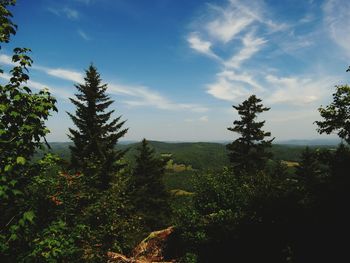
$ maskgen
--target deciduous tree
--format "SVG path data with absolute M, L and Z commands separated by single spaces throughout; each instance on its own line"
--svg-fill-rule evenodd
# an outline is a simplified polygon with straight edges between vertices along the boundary
M 343 85 L 339 86 L 336 86 L 336 91 L 333 95 L 333 102 L 329 105 L 324 108 L 320 106 L 319 110 L 320 114 L 324 121 L 318 121 L 314 122 L 318 125 L 318 132 L 322 134 L 323 133 L 330 134 L 333 132 L 337 132 L 338 136 L 349 144 L 350 144 L 350 87 L 347 85 Z
M 34 223 L 36 215 L 32 205 L 27 203 L 30 194 L 27 188 L 32 178 L 30 159 L 49 131 L 44 123 L 49 117 L 51 111 L 57 111 L 55 104 L 56 101 L 47 90 L 42 90 L 37 93 L 33 93 L 27 85 L 29 79 L 28 70 L 32 63 L 32 59 L 27 54 L 31 51 L 26 48 L 15 48 L 13 53 L 12 60 L 15 66 L 10 70 L 9 75 L 5 74 L 2 68 L 0 72 L 5 81 L 0 84 L 0 216 L 0 258 L 5 262 L 16 262 L 16 257 L 19 253 L 23 252 L 23 248 L 27 248 L 31 232 L 30 227 Z M 9 42 L 12 35 L 16 33 L 17 26 L 11 21 L 12 15 L 8 8 L 16 3 L 14 1 L 0 1 L 0 44 Z

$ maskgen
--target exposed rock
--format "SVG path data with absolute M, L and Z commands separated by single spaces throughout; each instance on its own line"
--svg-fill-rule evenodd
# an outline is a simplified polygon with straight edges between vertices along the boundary
M 174 263 L 176 260 L 168 261 L 164 261 L 164 255 L 163 255 L 165 244 L 169 236 L 173 233 L 174 229 L 172 226 L 168 228 L 163 230 L 153 232 L 146 238 L 137 246 L 135 248 L 132 253 L 130 257 L 127 257 L 121 254 L 112 252 L 108 252 L 107 257 L 108 255 L 108 262 L 112 263 L 170 263 Z

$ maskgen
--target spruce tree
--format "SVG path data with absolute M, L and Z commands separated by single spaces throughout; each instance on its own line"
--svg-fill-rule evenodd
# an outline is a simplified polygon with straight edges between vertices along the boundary
M 302 152 L 299 164 L 296 169 L 296 175 L 297 175 L 308 180 L 312 180 L 313 178 L 317 178 L 321 173 L 321 169 L 319 161 L 315 152 L 314 152 L 308 147 L 307 146 L 303 152 Z
M 161 159 L 156 157 L 154 149 L 150 147 L 146 139 L 143 139 L 139 147 L 137 156 L 135 156 L 136 160 L 136 166 L 133 172 L 133 195 L 135 207 L 140 213 L 145 225 L 149 230 L 153 230 L 161 228 L 165 226 L 169 213 L 169 195 L 164 185 L 163 180 L 165 170 L 166 160 Z
M 99 189 L 107 189 L 113 176 L 121 167 L 120 161 L 125 152 L 115 148 L 119 139 L 125 135 L 128 129 L 123 129 L 124 121 L 120 121 L 121 116 L 111 120 L 114 110 L 107 111 L 108 107 L 114 102 L 105 94 L 107 88 L 107 84 L 103 84 L 99 74 L 95 66 L 92 65 L 86 70 L 85 83 L 74 85 L 79 92 L 75 94 L 77 99 L 69 99 L 76 107 L 75 115 L 68 113 L 77 129 L 69 129 L 70 133 L 69 138 L 73 141 L 74 145 L 70 147 L 71 153 L 71 161 L 72 167 L 84 173 L 89 183 Z
M 242 118 L 233 122 L 234 127 L 229 127 L 228 130 L 242 135 L 237 139 L 226 146 L 229 152 L 229 158 L 236 174 L 248 173 L 249 174 L 255 172 L 264 168 L 268 159 L 273 155 L 268 151 L 274 138 L 266 141 L 265 138 L 271 136 L 271 132 L 266 132 L 261 129 L 265 125 L 265 121 L 260 122 L 256 122 L 257 114 L 270 110 L 270 108 L 265 107 L 260 103 L 262 100 L 257 98 L 254 94 L 246 100 L 243 103 L 233 107 Z

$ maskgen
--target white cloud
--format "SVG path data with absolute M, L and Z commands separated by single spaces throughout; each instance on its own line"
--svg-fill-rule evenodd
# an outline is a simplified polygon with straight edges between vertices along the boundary
M 301 24 L 304 24 L 309 23 L 315 20 L 315 16 L 314 15 L 310 13 L 311 14 L 306 14 L 304 17 L 299 20 L 300 25 Z
M 230 70 L 226 70 L 218 74 L 219 77 L 223 77 L 230 81 L 244 83 L 252 87 L 254 92 L 260 92 L 265 90 L 254 78 L 251 74 L 245 72 L 240 74 Z
M 82 83 L 84 82 L 84 78 L 82 73 L 72 70 L 65 69 L 59 68 L 52 68 L 34 65 L 33 64 L 33 69 L 38 70 L 44 72 L 49 75 L 52 76 L 62 79 L 72 81 L 78 83 Z
M 66 16 L 68 18 L 72 20 L 76 20 L 79 19 L 79 15 L 80 16 L 78 11 L 75 10 L 67 7 L 66 7 L 62 9 L 62 11 Z
M 60 17 L 63 16 L 64 16 L 71 20 L 78 20 L 80 17 L 80 15 L 78 11 L 68 7 L 60 8 L 56 8 L 50 7 L 46 9 L 55 15 Z
M 311 104 L 319 103 L 331 95 L 333 86 L 339 78 L 335 76 L 327 77 L 323 74 L 313 74 L 308 76 L 298 75 L 283 77 L 269 74 L 257 81 L 251 74 L 247 73 L 239 74 L 233 71 L 227 70 L 217 74 L 216 82 L 207 85 L 207 93 L 218 99 L 233 102 L 239 102 L 246 98 L 250 95 L 255 94 L 263 99 L 269 105 L 278 104 L 300 106 L 305 106 Z M 265 75 L 261 72 L 261 76 Z
M 207 23 L 206 28 L 211 37 L 222 42 L 227 43 L 232 40 L 232 39 L 249 25 L 254 22 L 254 18 L 251 16 L 241 12 L 241 10 L 233 5 L 229 5 L 227 8 L 223 8 L 216 6 L 212 6 L 212 9 L 217 12 L 217 16 L 212 20 Z
M 266 17 L 271 16 L 268 11 L 264 4 L 264 1 L 258 0 L 243 1 L 241 0 L 229 0 L 231 4 L 237 8 L 241 14 L 245 14 L 245 15 L 250 17 L 256 21 L 267 26 L 270 31 L 273 32 L 284 30 L 289 27 L 289 25 L 285 23 L 278 23 Z
M 276 73 L 267 73 L 271 67 L 268 62 L 263 67 L 259 62 L 257 67 L 252 70 L 243 67 L 245 62 L 251 60 L 254 55 L 261 51 L 265 45 L 267 49 L 273 47 L 291 55 L 314 44 L 314 39 L 319 36 L 317 32 L 308 32 L 296 36 L 293 30 L 286 30 L 314 20 L 312 13 L 305 16 L 294 24 L 294 26 L 272 20 L 273 15 L 265 5 L 263 1 L 255 0 L 250 1 L 234 0 L 228 0 L 227 4 L 222 6 L 210 5 L 209 15 L 202 17 L 206 20 L 196 27 L 196 36 L 207 36 L 207 38 L 201 38 L 196 48 L 193 43 L 189 43 L 192 48 L 203 54 L 211 55 L 213 48 L 217 47 L 223 51 L 214 55 L 223 54 L 218 60 L 223 68 L 217 73 L 215 81 L 206 85 L 207 93 L 218 99 L 234 102 L 241 100 L 252 94 L 256 94 L 266 100 L 271 104 L 305 105 L 319 101 L 329 94 L 328 89 L 334 84 L 335 78 L 327 78 L 322 75 L 309 74 L 310 78 L 300 75 L 288 77 L 281 77 Z M 339 41 L 343 39 L 347 46 L 350 54 L 350 49 L 347 44 L 350 43 L 350 24 L 345 23 L 347 27 L 347 34 L 343 34 Z M 323 8 L 329 13 L 332 8 L 339 5 L 339 0 L 328 0 L 329 4 Z M 333 29 L 333 34 L 337 33 L 341 29 Z M 330 24 L 334 24 L 334 14 Z M 233 55 L 231 50 L 237 50 Z M 226 45 L 219 45 L 219 41 Z M 273 51 L 267 55 L 274 55 Z M 232 56 L 227 56 L 230 52 Z
M 208 116 L 203 116 L 198 119 L 202 122 L 208 122 L 209 121 Z
M 45 72 L 48 74 L 52 76 L 53 76 L 67 80 L 70 80 L 78 83 L 82 83 L 83 81 L 83 76 L 81 73 L 69 70 L 67 70 L 58 68 L 56 69 L 49 69 Z
M 51 68 L 42 66 L 34 65 L 33 64 L 32 69 L 41 71 L 51 76 L 53 76 L 62 79 L 72 81 L 78 83 L 83 83 L 84 81 L 84 77 L 82 73 L 73 70 L 58 68 Z M 12 58 L 9 56 L 5 54 L 1 54 L 0 57 L 0 62 L 6 65 L 13 66 L 17 65 L 15 64 L 17 63 L 12 62 Z
M 92 39 L 83 31 L 82 30 L 78 30 L 79 37 L 80 35 L 84 40 L 88 41 Z
M 350 1 L 336 0 L 327 0 L 323 6 L 324 16 L 324 22 L 326 26 L 330 36 L 332 40 L 340 46 L 347 52 L 347 56 L 350 57 L 350 20 L 349 16 L 350 12 Z
M 45 84 L 36 81 L 28 80 L 25 85 L 27 85 L 29 88 L 39 90 L 48 89 L 53 96 L 56 96 L 66 100 L 71 97 L 73 97 L 73 93 L 67 91 L 67 90 L 60 88 L 55 87 Z M 11 77 L 9 74 L 5 73 L 4 73 L 0 75 L 0 78 L 5 79 L 3 80 L 9 81 Z
M 184 110 L 188 110 L 199 113 L 208 111 L 208 108 L 196 104 L 176 103 L 171 101 L 167 98 L 161 95 L 155 91 L 147 87 L 143 86 L 120 85 L 120 84 L 111 83 L 108 86 L 107 92 L 114 94 L 128 96 L 132 98 L 122 101 L 128 105 L 133 107 L 146 106 L 150 106 L 155 107 L 159 109 L 177 111 Z
M 6 65 L 14 66 L 17 64 L 13 62 L 11 57 L 7 55 L 3 54 L 1 54 L 0 57 L 0 63 L 2 63 Z
M 219 74 L 218 73 L 216 82 L 211 84 L 207 85 L 207 93 L 215 97 L 216 98 L 228 101 L 235 101 L 240 100 L 245 97 L 249 94 L 248 90 L 242 85 L 238 83 L 235 83 L 231 81 L 224 75 Z
M 249 59 L 256 53 L 260 50 L 261 46 L 267 42 L 267 41 L 262 38 L 255 38 L 252 33 L 248 33 L 242 38 L 243 45 L 242 49 L 230 59 L 229 60 L 225 62 L 225 66 L 232 68 L 236 68 L 240 67 L 241 63 Z
M 215 97 L 216 98 L 232 102 L 241 100 L 245 98 L 251 94 L 262 94 L 265 90 L 260 83 L 256 81 L 252 75 L 246 72 L 242 73 L 238 73 L 234 71 L 230 70 L 224 70 L 216 75 L 216 82 L 207 85 L 207 93 Z
M 300 77 L 296 76 L 290 77 L 279 77 L 272 75 L 267 75 L 266 80 L 269 85 L 271 90 L 269 94 L 266 99 L 267 103 L 276 104 L 280 104 L 303 105 L 313 103 L 321 100 L 325 95 L 329 96 L 329 90 L 336 81 L 334 77 L 315 76 L 309 77 Z
M 198 52 L 206 55 L 213 58 L 218 59 L 219 59 L 217 55 L 211 50 L 212 44 L 210 41 L 205 41 L 200 38 L 198 33 L 194 32 L 193 32 L 188 36 L 187 40 L 190 45 L 190 47 Z
M 199 113 L 207 112 L 209 109 L 201 105 L 189 103 L 178 103 L 172 101 L 146 86 L 126 85 L 111 82 L 108 86 L 107 92 L 111 94 L 123 95 L 130 98 L 123 101 L 127 105 L 135 107 L 140 106 L 147 106 L 154 107 L 159 109 L 175 111 L 187 110 Z M 84 75 L 80 72 L 73 70 L 58 68 L 51 68 L 38 65 L 35 65 L 31 68 L 43 72 L 48 75 L 69 81 L 72 81 L 76 83 L 84 83 Z M 48 88 L 55 94 L 65 98 L 72 97 L 73 94 L 41 83 L 32 81 L 28 81 L 28 85 L 37 89 Z M 0 56 L 0 62 L 9 65 L 14 65 L 9 56 L 4 54 Z M 9 81 L 9 75 L 1 75 L 2 77 L 7 76 Z

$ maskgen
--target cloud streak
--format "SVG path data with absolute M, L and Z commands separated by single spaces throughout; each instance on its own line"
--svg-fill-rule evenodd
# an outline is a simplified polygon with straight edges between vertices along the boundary
M 73 97 L 73 93 L 69 92 L 68 91 L 64 89 L 51 86 L 40 82 L 30 80 L 26 82 L 26 85 L 30 88 L 37 90 L 49 89 L 50 93 L 65 100 L 68 100 L 68 98 Z M 11 77 L 12 76 L 6 73 L 4 73 L 0 75 L 0 78 L 5 79 L 3 80 L 9 81 Z
M 260 50 L 261 46 L 267 42 L 267 41 L 262 38 L 255 38 L 252 33 L 248 33 L 248 34 L 244 36 L 242 42 L 243 42 L 243 46 L 240 51 L 236 54 L 233 55 L 229 60 L 225 62 L 225 66 L 231 68 L 239 68 L 243 62 L 249 59 L 256 53 Z
M 78 35 L 82 38 L 87 41 L 91 40 L 91 39 L 84 31 L 80 30 L 78 30 Z
M 300 35 L 296 34 L 294 28 L 304 24 L 313 22 L 316 18 L 310 13 L 298 19 L 294 25 L 285 23 L 276 22 L 272 17 L 270 10 L 265 6 L 263 1 L 228 0 L 223 6 L 209 5 L 208 13 L 201 16 L 200 23 L 194 24 L 198 27 L 190 35 L 193 41 L 188 41 L 191 49 L 212 58 L 221 65 L 221 70 L 216 74 L 215 81 L 206 85 L 206 92 L 217 99 L 233 102 L 241 101 L 251 94 L 255 94 L 265 99 L 269 104 L 307 105 L 320 101 L 329 94 L 328 90 L 337 80 L 333 77 L 327 78 L 320 74 L 315 73 L 293 74 L 281 74 L 272 67 L 271 62 L 266 59 L 272 52 L 291 55 L 314 45 L 314 39 L 319 36 L 317 32 L 306 32 Z M 327 0 L 323 8 L 325 15 L 325 20 L 332 38 L 350 54 L 350 19 L 343 22 L 350 12 L 350 3 L 345 4 L 340 12 L 341 16 L 336 16 L 341 0 Z M 266 47 L 267 53 L 253 64 L 249 63 L 254 57 Z M 212 52 L 217 48 L 224 52 L 217 53 Z
M 216 6 L 212 5 L 211 8 L 217 15 L 214 19 L 208 22 L 206 26 L 206 29 L 210 36 L 216 40 L 225 43 L 227 43 L 234 39 L 237 35 L 255 20 L 251 15 L 247 15 L 246 12 L 242 13 L 240 9 L 233 4 L 231 4 L 227 8 L 223 8 Z
M 156 92 L 145 86 L 139 86 L 123 85 L 111 83 L 108 86 L 107 92 L 118 95 L 122 95 L 132 97 L 132 99 L 122 101 L 126 104 L 132 107 L 149 106 L 155 107 L 159 109 L 166 110 L 178 111 L 185 110 L 189 110 L 193 112 L 197 112 L 199 113 L 208 111 L 208 108 L 196 104 L 176 103 L 173 102 Z
M 350 21 L 349 17 L 350 9 L 350 1 L 332 0 L 326 0 L 323 6 L 324 17 L 324 21 L 325 25 L 330 37 L 334 42 L 345 50 L 348 57 L 350 57 Z
M 46 9 L 53 14 L 59 17 L 65 17 L 69 19 L 70 20 L 79 20 L 80 18 L 80 13 L 76 10 L 69 7 L 59 8 L 48 7 L 50 8 Z
M 198 33 L 194 32 L 193 32 L 188 36 L 187 40 L 191 48 L 198 52 L 213 58 L 220 60 L 220 58 L 212 51 L 211 46 L 212 48 L 212 43 L 209 41 L 205 41 L 201 39 Z
M 164 110 L 177 111 L 186 111 L 186 110 L 199 113 L 207 112 L 209 109 L 201 105 L 189 103 L 180 103 L 171 101 L 166 97 L 146 86 L 128 85 L 109 82 L 107 92 L 114 95 L 121 95 L 127 97 L 122 102 L 131 107 L 153 107 Z M 50 76 L 75 83 L 84 83 L 84 75 L 80 72 L 73 70 L 58 68 L 52 68 L 36 65 L 32 67 L 35 70 L 40 71 Z M 28 85 L 36 89 L 48 88 L 54 94 L 66 99 L 73 96 L 73 94 L 62 89 L 49 86 L 51 85 L 46 85 L 39 82 L 32 81 L 28 81 Z M 10 66 L 14 64 L 9 56 L 5 55 L 0 55 L 0 62 Z M 9 75 L 3 75 L 6 76 L 9 81 Z

